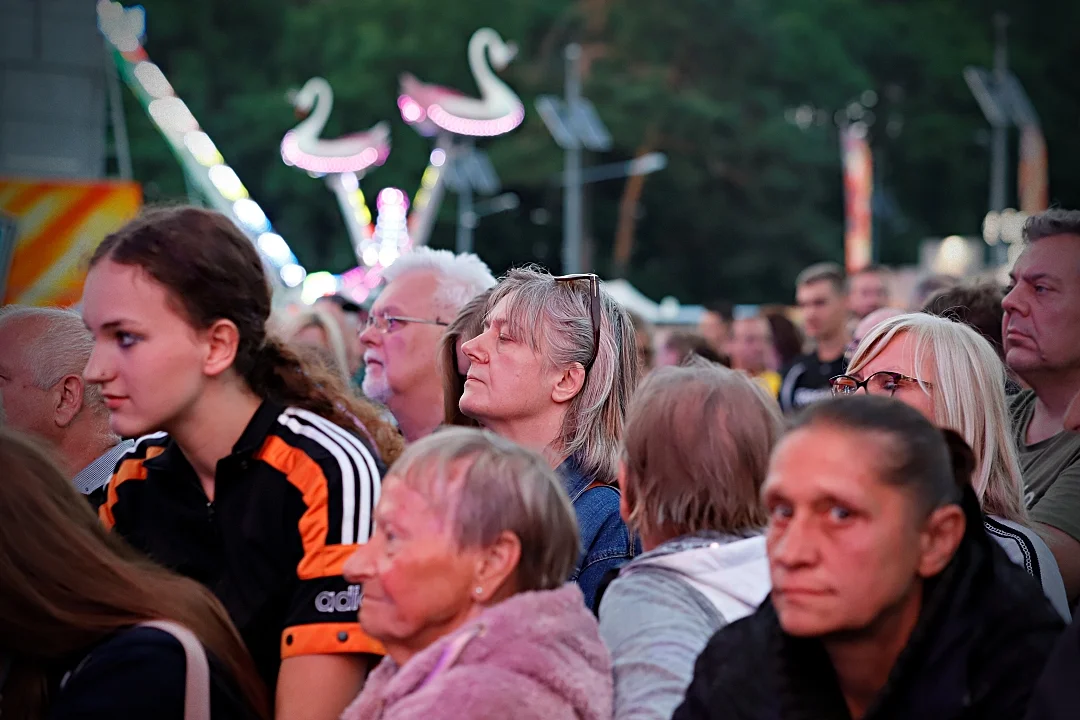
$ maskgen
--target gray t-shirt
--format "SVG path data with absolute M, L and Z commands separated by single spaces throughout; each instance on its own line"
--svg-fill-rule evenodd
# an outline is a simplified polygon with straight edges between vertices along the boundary
M 1080 541 L 1080 433 L 1063 432 L 1029 446 L 1026 442 L 1027 429 L 1034 411 L 1036 397 L 1033 390 L 1026 390 L 1010 398 L 1010 411 L 1014 435 L 1019 453 L 1019 460 L 1026 493 L 1025 498 L 1032 520 L 1051 526 Z

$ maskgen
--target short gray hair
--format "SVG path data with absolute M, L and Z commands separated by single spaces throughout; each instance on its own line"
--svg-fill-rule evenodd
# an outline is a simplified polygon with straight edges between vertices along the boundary
M 437 287 L 432 301 L 445 312 L 455 314 L 474 297 L 493 287 L 497 283 L 487 265 L 474 253 L 456 254 L 448 250 L 420 247 L 402 256 L 382 272 L 387 284 L 410 272 L 433 272 L 438 275 Z
M 33 383 L 37 388 L 45 390 L 51 388 L 67 375 L 76 375 L 82 378 L 95 344 L 93 336 L 86 327 L 81 316 L 73 310 L 50 307 L 34 307 L 15 305 L 8 305 L 0 309 L 0 323 L 37 322 L 32 341 L 24 345 L 24 358 Z M 107 412 L 99 386 L 84 381 L 83 407 L 100 414 Z
M 1035 242 L 1041 239 L 1058 235 L 1069 235 L 1080 236 L 1080 211 L 1057 208 L 1053 208 L 1031 216 L 1025 222 L 1022 232 L 1024 241 L 1028 243 Z
M 843 268 L 837 264 L 829 262 L 824 262 L 809 266 L 799 273 L 796 280 L 796 287 L 801 287 L 808 284 L 826 281 L 830 282 L 839 294 L 846 294 L 846 280 Z
M 459 548 L 489 547 L 504 531 L 513 533 L 521 544 L 521 555 L 516 572 L 517 592 L 557 589 L 566 582 L 577 563 L 579 546 L 576 516 L 566 493 L 554 472 L 540 455 L 488 431 L 471 428 L 447 428 L 412 444 L 389 470 L 388 482 L 400 481 L 426 498 L 431 507 L 444 518 Z

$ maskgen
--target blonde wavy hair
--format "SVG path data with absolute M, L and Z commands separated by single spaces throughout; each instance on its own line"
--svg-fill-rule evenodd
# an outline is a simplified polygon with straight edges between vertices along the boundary
M 297 314 L 282 318 L 280 332 L 285 341 L 292 344 L 295 336 L 309 327 L 315 327 L 322 330 L 327 340 L 328 348 L 312 353 L 321 361 L 348 386 L 349 380 L 348 372 L 349 366 L 348 355 L 344 338 L 339 325 L 332 315 L 322 308 L 311 306 L 302 308 Z
M 636 338 L 632 323 L 626 311 L 601 287 L 601 321 L 597 356 L 588 371 L 582 389 L 570 403 L 554 446 L 560 453 L 577 458 L 583 473 L 597 481 L 612 484 L 616 481 L 626 410 L 638 382 Z M 488 312 L 505 299 L 507 320 L 513 333 L 524 340 L 550 367 L 565 368 L 576 362 L 586 367 L 593 353 L 590 280 L 557 281 L 554 276 L 536 267 L 512 269 L 493 290 L 488 301 Z
M 1006 371 L 996 352 L 986 339 L 967 325 L 922 313 L 911 313 L 885 320 L 870 331 L 863 339 L 852 358 L 847 373 L 856 375 L 895 338 L 905 336 L 910 339 L 914 366 L 913 375 L 933 400 L 935 425 L 958 432 L 973 450 L 976 462 L 972 483 L 985 512 L 1022 524 L 1029 523 L 1023 500 L 1023 488 L 1017 452 L 1011 434 L 1005 394 Z

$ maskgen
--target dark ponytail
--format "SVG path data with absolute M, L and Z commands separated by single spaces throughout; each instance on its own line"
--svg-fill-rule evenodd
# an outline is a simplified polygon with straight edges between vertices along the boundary
M 216 320 L 227 319 L 236 325 L 240 337 L 233 367 L 259 397 L 310 410 L 353 432 L 360 432 L 372 439 L 385 464 L 390 465 L 403 450 L 404 441 L 373 405 L 357 398 L 343 381 L 317 364 L 301 358 L 277 339 L 267 335 L 267 324 L 271 311 L 272 292 L 261 260 L 251 241 L 224 214 L 196 207 L 184 206 L 150 209 L 108 237 L 97 248 L 90 261 L 91 267 L 106 259 L 121 265 L 138 266 L 169 291 L 173 302 L 195 329 L 209 328 Z
M 308 410 L 354 432 L 362 434 L 374 444 L 383 460 L 389 467 L 404 450 L 404 442 L 399 433 L 383 419 L 373 405 L 357 398 L 334 372 L 299 355 L 281 340 L 273 336 L 267 336 L 254 352 L 249 369 L 243 376 L 255 393 L 261 397 L 272 399 L 280 403 Z

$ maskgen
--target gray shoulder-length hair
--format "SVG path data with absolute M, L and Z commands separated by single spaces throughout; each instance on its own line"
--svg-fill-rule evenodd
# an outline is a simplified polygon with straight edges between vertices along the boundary
M 584 385 L 567 409 L 555 447 L 561 454 L 576 458 L 583 473 L 597 481 L 612 484 L 616 480 L 626 409 L 638 382 L 638 370 L 635 332 L 627 312 L 601 287 L 600 292 L 602 312 L 597 355 L 587 372 Z M 558 281 L 546 271 L 531 266 L 511 270 L 493 290 L 488 303 L 488 312 L 505 299 L 507 320 L 514 334 L 522 339 L 552 367 L 565 368 L 576 362 L 587 367 L 592 354 L 593 338 L 590 284 L 588 280 Z
M 541 456 L 491 432 L 473 428 L 454 427 L 441 430 L 410 445 L 389 471 L 388 478 L 392 483 L 395 478 L 423 496 L 448 527 L 450 535 L 460 548 L 490 547 L 504 531 L 513 533 L 521 544 L 521 554 L 515 575 L 517 592 L 557 589 L 567 581 L 578 560 L 578 531 L 575 513 L 560 481 Z

